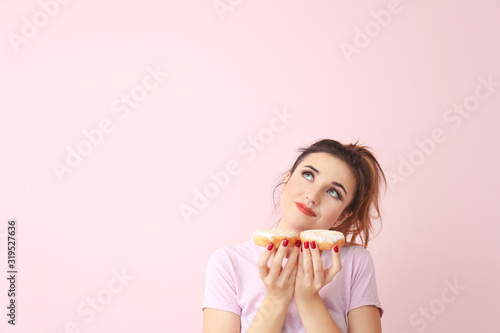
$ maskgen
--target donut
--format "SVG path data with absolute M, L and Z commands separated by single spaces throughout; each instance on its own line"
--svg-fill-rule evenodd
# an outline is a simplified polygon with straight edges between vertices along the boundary
M 253 240 L 256 245 L 266 247 L 269 243 L 273 243 L 274 247 L 277 249 L 285 238 L 289 241 L 287 247 L 293 247 L 298 240 L 299 236 L 296 232 L 291 231 L 287 231 L 276 229 L 259 229 L 254 232 L 253 236 Z
M 303 244 L 305 241 L 310 242 L 314 241 L 318 246 L 319 250 L 331 250 L 336 244 L 340 249 L 345 243 L 345 238 L 343 233 L 336 231 L 320 229 L 313 229 L 309 230 L 303 231 L 300 234 L 300 240 Z

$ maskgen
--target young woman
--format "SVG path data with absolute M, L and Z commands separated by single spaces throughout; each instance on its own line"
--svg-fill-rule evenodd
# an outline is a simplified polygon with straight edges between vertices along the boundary
M 251 239 L 239 245 L 217 250 L 209 260 L 207 270 L 203 321 L 204 333 L 269 332 L 305 332 L 380 333 L 381 329 L 382 308 L 378 298 L 373 261 L 367 247 L 372 230 L 371 213 L 380 217 L 379 204 L 379 188 L 386 179 L 379 164 L 367 147 L 354 144 L 344 145 L 336 141 L 325 139 L 300 150 L 301 153 L 281 184 L 282 188 L 280 203 L 282 215 L 276 228 L 299 232 L 310 229 L 328 229 L 342 232 L 346 237 L 346 245 L 339 250 L 336 246 L 330 251 L 320 251 L 314 242 L 301 244 L 291 247 L 282 244 L 276 249 L 271 244 L 265 248 L 255 245 Z

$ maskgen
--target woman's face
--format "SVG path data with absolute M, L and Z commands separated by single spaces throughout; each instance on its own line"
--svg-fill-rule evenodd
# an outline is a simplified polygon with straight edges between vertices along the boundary
M 329 229 L 333 226 L 339 225 L 351 214 L 341 215 L 354 196 L 355 188 L 355 177 L 348 165 L 339 159 L 327 153 L 311 153 L 297 167 L 293 174 L 287 173 L 280 201 L 282 216 L 277 228 L 287 230 L 293 230 L 297 232 L 310 229 Z

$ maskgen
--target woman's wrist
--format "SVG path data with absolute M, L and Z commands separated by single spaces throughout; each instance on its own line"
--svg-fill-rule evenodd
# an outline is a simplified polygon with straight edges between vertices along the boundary
M 318 332 L 341 333 L 341 331 L 331 316 L 320 295 L 317 293 L 312 295 L 306 295 L 298 298 L 294 298 L 298 312 L 306 332 Z
M 317 293 L 309 295 L 296 295 L 294 296 L 294 300 L 297 306 L 301 305 L 305 305 L 305 306 L 309 305 L 313 303 L 317 303 L 319 302 L 323 303 L 321 296 Z
M 268 294 L 266 294 L 251 325 L 246 333 L 276 333 L 281 332 L 283 327 L 290 300 L 286 303 L 286 299 L 278 298 L 274 298 Z
M 280 295 L 280 296 L 273 295 L 269 293 L 266 293 L 263 302 L 267 304 L 273 308 L 278 310 L 282 310 L 286 311 L 293 297 L 288 295 L 284 297 Z

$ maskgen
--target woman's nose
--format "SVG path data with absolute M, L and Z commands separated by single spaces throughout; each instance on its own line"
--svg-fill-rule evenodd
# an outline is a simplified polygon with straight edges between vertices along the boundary
M 316 205 L 319 204 L 320 197 L 319 194 L 319 189 L 312 187 L 307 191 L 305 196 L 307 200 Z M 307 202 L 306 203 L 307 205 Z

